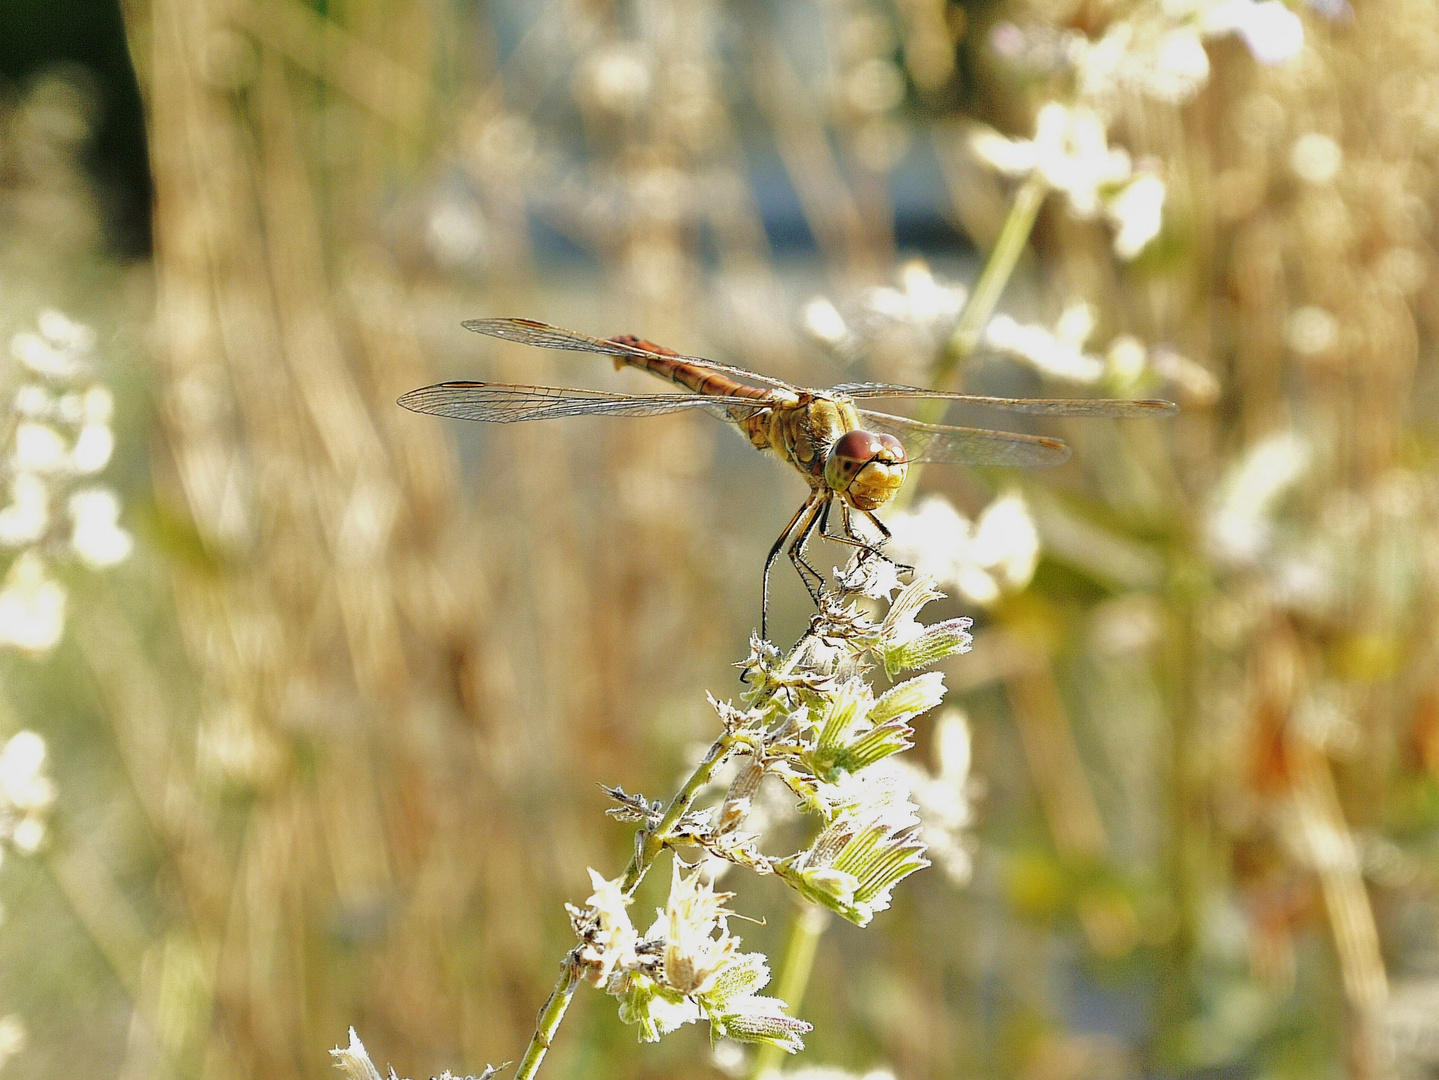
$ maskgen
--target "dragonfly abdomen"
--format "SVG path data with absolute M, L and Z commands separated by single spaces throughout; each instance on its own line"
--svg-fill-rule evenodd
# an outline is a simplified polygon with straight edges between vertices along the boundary
M 619 354 L 614 356 L 616 367 L 631 366 L 648 371 L 694 393 L 720 397 L 735 397 L 772 402 L 777 396 L 773 390 L 746 385 L 726 375 L 680 359 L 675 351 L 631 335 L 623 335 L 610 339 L 617 343 L 645 350 L 653 355 L 647 357 Z

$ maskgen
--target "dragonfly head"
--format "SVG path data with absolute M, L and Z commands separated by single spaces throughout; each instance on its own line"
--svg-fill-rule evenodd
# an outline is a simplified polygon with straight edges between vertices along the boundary
M 825 480 L 828 486 L 843 497 L 851 506 L 861 510 L 874 510 L 891 500 L 902 485 L 907 469 L 907 458 L 902 444 L 893 436 L 852 429 L 840 437 L 832 446 L 826 459 Z

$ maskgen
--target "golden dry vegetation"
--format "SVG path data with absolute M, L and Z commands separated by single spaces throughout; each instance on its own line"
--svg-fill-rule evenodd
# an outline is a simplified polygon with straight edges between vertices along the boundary
M 126 36 L 145 100 L 155 193 L 153 258 L 126 262 L 107 250 L 98 185 L 83 166 L 95 92 L 80 72 L 61 69 L 0 94 L 0 333 L 10 342 L 0 635 L 0 737 L 39 733 L 0 761 L 0 1066 L 9 1077 L 319 1078 L 354 1024 L 377 1061 L 419 1076 L 518 1057 L 572 936 L 562 907 L 629 858 L 632 835 L 605 817 L 602 782 L 663 797 L 715 732 L 705 691 L 729 698 L 758 613 L 760 565 L 799 488 L 705 415 L 485 428 L 406 414 L 395 397 L 438 378 L 473 377 L 650 392 L 639 374 L 467 336 L 462 318 L 521 314 L 604 335 L 627 332 L 811 385 L 867 377 L 1006 393 L 1172 397 L 1182 410 L 1172 422 L 1065 422 L 1075 460 L 1041 475 L 926 468 L 894 516 L 906 550 L 947 581 L 944 614 L 975 616 L 975 650 L 941 664 L 968 736 L 946 774 L 935 732 L 921 722 L 917 755 L 954 787 L 949 859 L 907 881 L 871 927 L 827 930 L 800 1014 L 814 1024 L 801 1065 L 919 1077 L 1427 1076 L 1439 1066 L 1439 490 L 1434 466 L 1439 273 L 1439 7 L 1431 0 L 1160 2 L 873 0 L 408 5 L 385 0 L 125 0 Z M 693 1027 L 641 1046 L 602 996 L 585 992 L 544 1065 L 552 1076 L 714 1076 L 738 1065 Z M 43 386 L 70 454 L 86 424 L 114 430 L 100 467 L 45 465 L 24 387 Z M 773 881 L 726 882 L 765 924 L 737 928 L 779 968 L 795 906 Z M 777 636 L 799 634 L 808 602 L 781 565 Z M 121 510 L 72 501 L 101 483 Z

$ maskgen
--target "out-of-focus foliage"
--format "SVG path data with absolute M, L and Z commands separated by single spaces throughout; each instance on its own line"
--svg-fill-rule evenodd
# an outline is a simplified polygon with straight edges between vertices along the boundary
M 146 100 L 156 197 L 154 262 L 124 264 L 107 252 L 84 152 L 102 102 L 84 73 L 67 68 L 0 88 L 0 332 L 4 429 L 0 523 L 0 1069 L 8 1076 L 321 1077 L 353 1024 L 377 1059 L 415 1076 L 516 1057 L 572 937 L 562 907 L 631 855 L 596 782 L 665 792 L 714 734 L 704 688 L 726 697 L 757 610 L 761 561 L 798 491 L 705 416 L 463 429 L 399 411 L 398 394 L 445 376 L 652 390 L 606 364 L 467 341 L 461 318 L 523 314 L 604 334 L 628 332 L 816 386 L 867 376 L 996 392 L 1173 396 L 1184 408 L 1174 422 L 1066 425 L 1075 462 L 1042 477 L 927 469 L 893 523 L 908 561 L 928 564 L 977 626 L 974 652 L 943 663 L 957 713 L 918 733 L 935 778 L 920 800 L 938 867 L 913 877 L 863 935 L 831 929 L 800 1015 L 815 1025 L 802 1060 L 910 1077 L 1425 1076 L 1439 1065 L 1439 492 L 1435 482 L 1439 12 L 1432 0 L 1083 4 L 1065 0 L 553 3 L 405 4 L 366 0 L 128 0 L 126 33 Z M 609 1011 L 578 1001 L 544 1067 L 555 1076 L 706 1076 L 747 1066 L 691 1027 L 643 1048 Z M 952 346 L 978 267 L 1026 190 L 1038 215 L 1017 271 L 971 357 Z M 774 615 L 791 636 L 808 615 L 798 584 L 784 580 Z M 778 964 L 785 932 L 777 918 L 744 934 Z M 759 884 L 745 909 L 785 911 L 782 891 Z

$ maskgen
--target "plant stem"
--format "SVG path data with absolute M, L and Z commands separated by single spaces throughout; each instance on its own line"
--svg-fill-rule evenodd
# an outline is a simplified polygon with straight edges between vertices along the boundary
M 533 1080 L 562 1020 L 579 982 L 579 972 L 575 957 L 571 953 L 563 962 L 561 975 L 537 1018 L 536 1029 L 515 1074 L 515 1080 Z
M 730 735 L 726 734 L 712 744 L 705 756 L 680 790 L 672 799 L 659 823 L 646 834 L 626 869 L 622 881 L 622 889 L 627 895 L 632 894 L 662 850 L 673 828 L 690 808 L 698 794 L 710 781 L 716 768 L 728 755 L 733 746 Z
M 819 941 L 829 921 L 829 911 L 808 903 L 802 903 L 797 916 L 792 923 L 775 995 L 785 1003 L 791 1016 L 797 1012 L 805 995 Z M 750 1075 L 752 1080 L 758 1080 L 776 1074 L 785 1052 L 777 1046 L 769 1044 L 761 1046 L 757 1052 Z
M 1030 175 L 1019 187 L 994 244 L 943 352 L 935 363 L 931 383 L 935 389 L 944 389 L 962 364 L 976 348 L 1027 243 L 1048 189 L 1046 181 L 1037 172 Z M 922 466 L 916 463 L 909 466 L 908 479 L 891 505 L 896 509 L 905 509 L 917 489 Z M 927 423 L 940 423 L 947 408 L 945 401 L 933 399 L 922 402 L 916 411 L 917 419 Z
M 1192 541 L 1186 541 L 1171 552 L 1166 602 L 1171 614 L 1164 657 L 1164 683 L 1169 689 L 1169 741 L 1167 826 L 1162 864 L 1173 911 L 1173 927 L 1161 952 L 1161 981 L 1156 1003 L 1156 1025 L 1149 1067 L 1156 1072 L 1180 1072 L 1192 1067 L 1193 1059 L 1188 1044 L 1188 1028 L 1198 1008 L 1194 963 L 1198 939 L 1200 874 L 1205 861 L 1206 815 L 1202 788 L 1198 781 L 1196 759 L 1201 728 L 1203 671 L 1200 643 L 1194 631 L 1207 589 L 1201 561 L 1192 554 Z
M 625 870 L 622 880 L 622 889 L 627 895 L 632 894 L 664 847 L 667 838 L 735 745 L 727 732 L 713 744 L 680 790 L 672 799 L 659 823 L 647 833 Z M 560 977 L 537 1018 L 536 1027 L 515 1075 L 515 1080 L 531 1080 L 537 1073 L 579 983 L 579 963 L 572 952 L 565 959 Z
M 1035 171 L 1021 184 L 999 233 L 946 347 L 935 368 L 933 383 L 941 389 L 950 379 L 959 365 L 974 351 L 1027 243 L 1048 188 L 1043 177 Z
M 941 389 L 949 382 L 962 362 L 973 352 L 1024 250 L 1049 187 L 1036 172 L 1022 183 L 945 349 L 934 367 L 932 385 Z M 793 1015 L 799 1008 L 806 991 L 818 945 L 828 921 L 828 912 L 806 903 L 792 925 L 776 993 Z M 756 1054 L 750 1080 L 758 1080 L 776 1074 L 783 1054 L 778 1047 L 765 1045 Z M 940 400 L 922 404 L 919 419 L 931 423 L 941 420 L 946 405 Z M 911 465 L 908 482 L 895 501 L 902 507 L 916 487 L 919 466 Z

